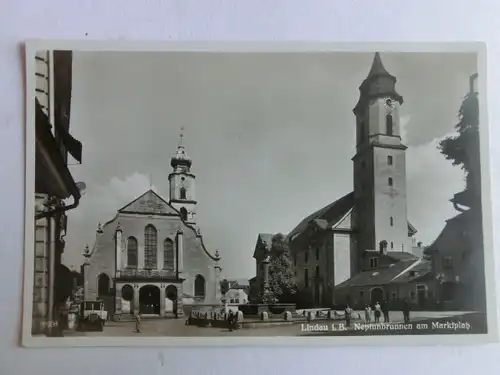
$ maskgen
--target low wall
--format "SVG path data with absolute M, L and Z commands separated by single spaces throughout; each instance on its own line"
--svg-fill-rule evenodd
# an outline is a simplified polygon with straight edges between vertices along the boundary
M 293 315 L 296 311 L 296 304 L 245 304 L 238 306 L 239 310 L 243 312 L 245 316 L 246 315 L 259 315 L 264 312 L 274 315 L 281 315 L 287 312 L 291 312 Z

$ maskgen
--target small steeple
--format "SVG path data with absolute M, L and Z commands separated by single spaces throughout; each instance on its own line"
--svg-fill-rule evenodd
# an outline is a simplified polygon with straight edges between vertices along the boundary
M 374 57 L 370 71 L 368 75 L 368 78 L 373 78 L 379 76 L 390 76 L 392 77 L 385 68 L 382 63 L 379 52 L 376 52 Z
M 191 166 L 192 162 L 192 161 L 187 154 L 185 150 L 185 147 L 183 143 L 184 133 L 184 127 L 181 128 L 180 139 L 176 154 L 172 157 L 171 162 L 171 166 L 176 170 L 183 169 L 187 169 L 188 171 Z
M 402 104 L 403 100 L 402 96 L 398 94 L 395 88 L 396 78 L 387 71 L 382 62 L 379 52 L 376 52 L 369 72 L 367 77 L 359 87 L 360 95 L 359 101 L 353 111 L 356 113 L 365 109 L 367 103 L 372 99 L 386 97 L 390 97 Z

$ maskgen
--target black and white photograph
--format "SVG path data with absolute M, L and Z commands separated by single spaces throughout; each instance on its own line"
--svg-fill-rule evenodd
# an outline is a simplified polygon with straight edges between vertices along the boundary
M 26 206 L 23 344 L 37 346 L 107 345 L 124 346 L 185 343 L 323 343 L 435 343 L 496 340 L 493 256 L 487 151 L 486 81 L 482 45 L 387 44 L 330 45 L 305 48 L 275 43 L 237 47 L 159 43 L 140 48 L 135 44 L 32 41 L 26 49 Z

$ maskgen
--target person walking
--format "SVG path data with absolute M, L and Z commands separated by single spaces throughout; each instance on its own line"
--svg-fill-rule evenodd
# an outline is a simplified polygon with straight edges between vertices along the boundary
M 405 299 L 403 303 L 403 307 L 402 310 L 405 324 L 409 323 L 410 319 L 410 305 L 407 299 Z
M 135 333 L 141 333 L 140 329 L 141 321 L 141 316 L 140 312 L 138 312 L 135 317 Z
M 375 311 L 375 323 L 379 323 L 380 321 L 381 311 L 381 307 L 379 302 L 377 301 L 374 307 Z
M 228 315 L 227 319 L 229 331 L 232 332 L 233 330 L 233 311 L 231 310 L 230 309 Z
M 371 316 L 372 312 L 371 307 L 370 305 L 366 305 L 365 310 L 365 321 L 366 323 L 370 323 L 371 321 Z
M 387 323 L 389 322 L 389 304 L 387 300 L 383 302 L 382 309 L 383 314 L 384 318 L 384 322 Z
M 346 305 L 345 312 L 345 314 L 346 326 L 349 327 L 351 326 L 352 310 L 349 305 Z

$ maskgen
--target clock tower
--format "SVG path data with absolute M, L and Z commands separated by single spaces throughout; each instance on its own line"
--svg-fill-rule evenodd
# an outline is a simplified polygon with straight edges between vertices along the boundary
M 171 165 L 173 169 L 169 176 L 170 192 L 170 199 L 169 203 L 177 210 L 179 211 L 184 222 L 192 225 L 196 225 L 196 208 L 197 202 L 195 196 L 195 176 L 191 170 L 192 162 L 191 158 L 187 155 L 185 147 L 183 143 L 183 129 L 181 129 L 180 142 L 179 142 L 176 154 L 171 159 Z
M 404 100 L 395 89 L 396 79 L 383 66 L 379 53 L 376 53 L 368 76 L 360 86 L 360 98 L 353 111 L 356 118 L 356 153 L 353 158 L 355 207 L 354 215 L 357 237 L 358 270 L 362 271 L 364 267 L 363 255 L 366 250 L 391 251 L 404 251 L 411 252 L 411 240 L 408 233 L 406 190 L 406 167 L 405 152 L 407 148 L 401 141 L 400 110 Z

